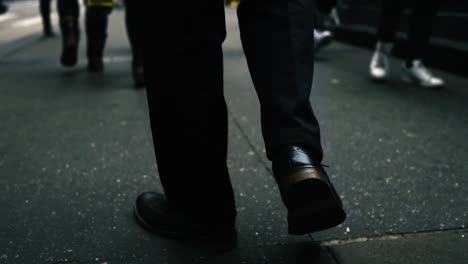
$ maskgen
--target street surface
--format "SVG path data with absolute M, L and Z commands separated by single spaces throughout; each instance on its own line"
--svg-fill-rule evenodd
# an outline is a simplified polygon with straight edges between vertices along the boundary
M 131 55 L 123 21 L 123 10 L 116 10 L 111 14 L 108 44 L 105 53 L 105 73 L 89 74 L 86 69 L 83 22 L 79 64 L 73 69 L 63 69 L 59 63 L 61 37 L 41 38 L 42 29 L 36 3 L 25 1 L 12 5 L 9 13 L 0 17 L 0 264 L 61 263 L 139 264 L 144 263 L 344 263 L 427 263 L 467 264 L 468 252 L 468 78 L 433 70 L 445 79 L 447 86 L 443 89 L 427 89 L 403 83 L 398 76 L 398 61 L 393 61 L 394 72 L 387 83 L 375 84 L 367 76 L 367 66 L 372 52 L 337 42 L 317 54 L 315 76 L 311 100 L 322 128 L 322 137 L 329 174 L 343 200 L 349 218 L 339 227 L 310 236 L 292 237 L 287 235 L 286 214 L 272 176 L 269 161 L 265 158 L 259 119 L 259 106 L 240 43 L 235 9 L 226 9 L 228 36 L 224 44 L 225 64 L 225 94 L 230 113 L 230 149 L 228 162 L 236 196 L 238 211 L 239 250 L 221 255 L 202 253 L 148 233 L 135 224 L 132 213 L 133 200 L 142 191 L 161 190 L 152 145 L 145 91 L 134 89 L 130 72 Z

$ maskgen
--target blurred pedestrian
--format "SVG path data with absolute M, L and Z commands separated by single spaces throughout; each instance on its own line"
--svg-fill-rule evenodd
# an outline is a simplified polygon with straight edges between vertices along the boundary
M 315 21 L 315 25 L 313 33 L 315 50 L 317 52 L 323 48 L 329 45 L 333 40 L 333 35 L 332 31 L 333 29 L 328 21 L 331 20 L 330 16 L 332 15 L 332 11 L 336 5 L 336 0 L 317 0 L 316 2 L 317 4 L 315 10 L 315 15 L 314 17 Z
M 42 19 L 43 29 L 43 33 L 45 37 L 51 37 L 55 36 L 55 34 L 53 30 L 51 19 L 51 0 L 39 0 L 39 6 L 40 12 Z
M 132 76 L 134 81 L 135 87 L 139 88 L 144 87 L 145 77 L 144 78 L 143 55 L 143 51 L 144 31 L 145 25 L 141 15 L 143 6 L 141 2 L 134 0 L 124 0 L 125 10 L 125 21 L 126 26 L 132 53 Z
M 108 16 L 112 10 L 113 0 L 85 0 L 86 7 L 85 22 L 87 41 L 88 72 L 102 72 L 104 68 L 103 59 L 103 53 L 107 36 Z M 58 0 L 59 21 L 62 34 L 62 50 L 61 61 L 62 65 L 69 67 L 75 66 L 77 62 L 78 46 L 80 37 L 79 20 L 79 4 L 78 0 Z
M 144 10 L 145 37 L 144 48 L 148 100 L 153 139 L 160 179 L 166 195 L 155 192 L 146 192 L 138 196 L 134 209 L 137 220 L 142 226 L 155 233 L 178 238 L 192 239 L 203 243 L 212 244 L 221 250 L 232 249 L 236 244 L 236 232 L 235 228 L 236 208 L 227 166 L 228 114 L 223 92 L 223 63 L 222 44 L 226 36 L 224 5 L 222 1 L 147 1 Z M 321 163 L 323 154 L 320 139 L 319 125 L 312 110 L 309 99 L 311 89 L 314 63 L 313 58 L 313 39 L 310 35 L 313 30 L 314 1 L 304 0 L 242 0 L 237 9 L 242 42 L 252 79 L 260 101 L 262 130 L 267 156 L 272 162 L 273 174 L 279 186 L 280 193 L 288 211 L 288 228 L 290 234 L 301 235 L 333 227 L 344 221 L 345 217 L 341 202 Z
M 431 32 L 436 15 L 440 2 L 439 0 L 413 0 L 409 1 L 405 0 L 383 0 L 380 22 L 378 29 L 378 41 L 373 55 L 370 62 L 369 69 L 370 76 L 376 80 L 386 80 L 390 72 L 390 64 L 389 59 L 396 33 L 398 22 L 401 14 L 406 4 L 410 1 L 412 9 L 411 20 L 408 35 L 408 45 L 405 60 L 401 67 L 401 75 L 403 80 L 426 87 L 440 87 L 444 85 L 444 81 L 441 78 L 437 77 L 424 65 L 423 60 L 428 54 L 428 50 Z

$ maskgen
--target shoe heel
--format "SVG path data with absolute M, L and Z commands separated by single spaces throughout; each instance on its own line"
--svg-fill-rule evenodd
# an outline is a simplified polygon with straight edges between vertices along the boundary
M 330 228 L 340 224 L 346 219 L 346 215 L 342 207 L 341 201 L 332 185 L 322 180 L 313 178 L 298 183 L 292 187 L 288 196 L 290 203 L 295 205 L 295 208 L 289 208 L 288 221 L 289 225 L 288 230 L 291 235 L 303 235 Z

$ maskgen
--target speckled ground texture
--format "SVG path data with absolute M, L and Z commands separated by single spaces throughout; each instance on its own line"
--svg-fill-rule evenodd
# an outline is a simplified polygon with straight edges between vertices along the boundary
M 84 37 L 80 51 L 80 64 L 73 70 L 62 69 L 58 63 L 60 38 L 42 40 L 0 59 L 0 264 L 60 263 L 338 263 L 466 263 L 468 242 L 468 80 L 437 71 L 447 82 L 446 89 L 426 89 L 402 83 L 398 77 L 398 61 L 392 62 L 395 70 L 388 82 L 380 84 L 372 83 L 366 75 L 370 51 L 336 43 L 317 55 L 314 85 L 311 100 L 321 125 L 326 164 L 330 165 L 329 172 L 343 200 L 348 216 L 346 222 L 338 227 L 312 236 L 290 237 L 286 231 L 286 214 L 271 174 L 269 161 L 265 157 L 259 122 L 259 105 L 247 69 L 240 43 L 235 11 L 230 8 L 227 12 L 228 37 L 224 45 L 225 57 L 225 92 L 230 111 L 230 139 L 229 164 L 237 200 L 240 247 L 233 252 L 221 255 L 200 252 L 171 240 L 166 240 L 147 233 L 134 223 L 131 210 L 136 194 L 149 190 L 160 190 L 149 125 L 145 91 L 133 89 L 130 73 L 130 53 L 123 23 L 123 12 L 118 10 L 112 13 L 104 74 L 87 74 L 84 61 Z

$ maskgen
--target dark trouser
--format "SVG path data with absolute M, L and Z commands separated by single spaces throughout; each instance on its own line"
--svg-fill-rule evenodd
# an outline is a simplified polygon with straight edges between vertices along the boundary
M 66 17 L 68 16 L 79 17 L 79 4 L 78 0 L 57 0 L 57 7 L 58 13 L 60 18 Z
M 42 18 L 44 29 L 50 29 L 51 27 L 51 20 L 50 15 L 51 9 L 50 11 L 51 0 L 41 0 L 39 1 L 39 5 L 40 13 Z
M 87 52 L 88 58 L 95 57 L 102 57 L 106 38 L 107 38 L 107 23 L 108 17 L 112 9 L 111 7 L 106 7 L 86 6 L 86 15 L 85 19 L 86 31 L 88 45 Z M 78 18 L 80 14 L 80 9 L 78 0 L 57 0 L 57 6 L 58 12 L 61 19 L 65 17 L 73 17 Z M 88 1 L 83 1 L 86 3 Z
M 412 14 L 408 36 L 408 47 L 406 56 L 408 61 L 423 58 L 427 51 L 434 21 L 440 2 L 439 0 L 411 0 L 412 8 Z M 398 21 L 405 6 L 408 1 L 404 0 L 382 0 L 382 6 L 381 17 L 378 32 L 378 37 L 380 41 L 387 42 L 394 42 L 396 31 L 398 25 Z
M 235 214 L 234 197 L 226 163 L 228 135 L 227 109 L 223 93 L 223 59 L 221 46 L 226 36 L 223 0 L 186 1 L 150 1 L 144 15 L 146 35 L 145 44 L 145 69 L 147 73 L 147 91 L 154 144 L 160 178 L 169 201 L 216 221 L 232 219 Z M 283 147 L 294 144 L 310 149 L 318 163 L 322 160 L 322 152 L 318 124 L 309 102 L 313 73 L 313 39 L 309 36 L 313 29 L 314 0 L 242 0 L 238 8 L 238 13 L 242 42 L 248 65 L 261 105 L 261 124 L 268 158 L 273 159 Z
M 86 15 L 85 20 L 87 40 L 87 58 L 102 58 L 106 39 L 107 39 L 108 17 L 112 9 L 108 7 L 97 7 L 89 6 L 86 10 Z
M 133 59 L 136 60 L 141 61 L 143 57 L 143 49 L 142 44 L 143 46 L 144 36 L 145 32 L 144 31 L 145 25 L 142 16 L 142 10 L 144 6 L 141 1 L 127 0 L 125 3 L 126 12 L 125 15 L 125 20 L 127 31 L 128 36 L 131 47 Z
M 324 14 L 329 14 L 333 8 L 334 7 L 336 6 L 337 2 L 337 0 L 317 0 L 317 10 Z

